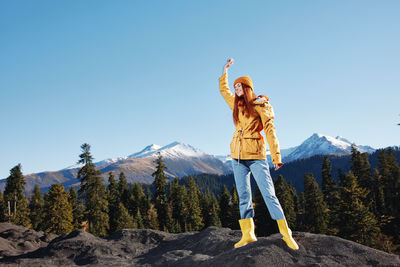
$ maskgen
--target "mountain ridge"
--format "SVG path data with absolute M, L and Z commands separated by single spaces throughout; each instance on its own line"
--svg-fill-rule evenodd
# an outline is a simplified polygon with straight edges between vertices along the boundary
M 340 155 L 349 155 L 351 152 L 351 146 L 353 145 L 361 152 L 373 153 L 376 149 L 369 146 L 358 145 L 341 136 L 333 137 L 317 133 L 314 134 L 301 143 L 299 146 L 281 149 L 282 161 L 287 163 L 294 160 L 311 157 L 311 156 L 320 154 L 327 155 L 335 154 Z M 190 145 L 176 141 L 175 141 L 167 145 L 163 146 L 156 144 L 150 144 L 140 151 L 124 157 L 110 158 L 94 163 L 97 166 L 102 166 L 111 164 L 129 159 L 135 158 L 156 157 L 157 153 L 158 153 L 165 158 L 168 157 L 178 158 L 182 156 L 198 157 L 211 156 L 225 163 L 231 161 L 229 155 L 214 155 L 208 154 Z M 80 168 L 84 165 L 82 164 L 76 164 L 60 170 Z M 269 155 L 267 158 L 271 164 L 271 161 Z M 267 155 L 271 154 L 267 149 Z M 331 143 L 330 147 L 327 143 Z
M 317 133 L 314 134 L 301 143 L 299 146 L 290 148 L 291 152 L 286 154 L 286 157 L 282 154 L 284 162 L 289 162 L 294 160 L 307 158 L 316 155 L 320 154 L 327 155 L 349 155 L 351 152 L 351 147 L 354 146 L 358 150 L 363 153 L 371 153 L 377 150 L 369 146 L 363 146 L 357 145 L 353 142 L 340 136 L 334 138 L 330 136 Z
M 155 160 L 159 152 L 163 157 L 164 162 L 167 167 L 166 171 L 166 176 L 170 178 L 187 176 L 193 174 L 207 173 L 220 174 L 226 174 L 231 172 L 231 168 L 212 155 L 209 155 L 198 149 L 186 144 L 178 142 L 174 142 L 162 147 L 154 144 L 146 147 L 142 150 L 129 156 L 103 160 L 95 163 L 96 169 L 101 172 L 102 179 L 107 184 L 109 172 L 113 172 L 117 175 L 123 171 L 129 183 L 138 183 L 151 184 L 155 178 L 151 177 L 155 170 Z M 25 188 L 26 192 L 32 192 L 35 182 L 42 188 L 47 188 L 53 183 L 60 183 L 66 186 L 79 186 L 80 182 L 77 178 L 77 173 L 84 164 L 77 164 L 58 171 L 43 172 L 24 175 L 26 183 Z M 0 190 L 4 190 L 6 180 L 0 180 Z
M 124 172 L 129 183 L 136 183 L 134 182 L 149 184 L 153 181 L 152 173 L 155 169 L 154 159 L 159 155 L 163 156 L 165 162 L 167 167 L 166 173 L 169 178 L 181 177 L 193 174 L 207 173 L 220 175 L 232 173 L 230 156 L 218 156 L 210 155 L 193 146 L 176 141 L 164 146 L 153 144 L 149 145 L 140 151 L 127 156 L 107 159 L 94 163 L 97 169 L 101 172 L 103 180 L 107 183 L 108 179 L 108 174 L 111 170 L 115 173 Z M 281 150 L 284 164 L 292 161 L 313 156 L 319 154 L 333 154 L 346 155 L 350 154 L 351 148 L 351 144 L 349 140 L 339 136 L 335 138 L 320 134 L 315 133 L 301 144 L 299 146 Z M 26 191 L 29 192 L 33 189 L 34 184 L 38 183 L 41 188 L 48 187 L 53 183 L 61 183 L 65 186 L 80 186 L 76 174 L 83 164 L 77 164 L 57 171 L 49 171 L 24 175 L 27 182 Z M 366 146 L 359 146 L 361 151 L 373 151 L 373 148 Z M 0 190 L 4 190 L 5 184 L 5 180 L 0 180 Z M 271 165 L 270 155 L 266 157 Z

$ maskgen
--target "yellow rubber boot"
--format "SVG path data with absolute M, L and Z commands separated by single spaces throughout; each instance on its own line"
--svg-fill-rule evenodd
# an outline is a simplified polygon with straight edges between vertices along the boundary
M 294 250 L 298 250 L 299 248 L 299 247 L 294 239 L 293 239 L 291 230 L 289 228 L 287 224 L 286 219 L 281 219 L 277 221 L 279 229 L 280 232 L 283 237 L 282 239 L 284 240 L 288 247 Z
M 249 243 L 256 241 L 257 241 L 257 239 L 255 235 L 255 227 L 254 223 L 253 218 L 246 218 L 248 219 L 243 219 L 239 220 L 240 227 L 242 232 L 242 236 L 241 240 L 234 245 L 235 248 L 237 248 L 248 244 Z

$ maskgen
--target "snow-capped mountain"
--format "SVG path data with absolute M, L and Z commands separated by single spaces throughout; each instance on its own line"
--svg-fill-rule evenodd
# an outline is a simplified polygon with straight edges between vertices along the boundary
M 117 176 L 123 171 L 129 183 L 134 183 L 136 182 L 148 184 L 153 182 L 152 174 L 155 170 L 155 158 L 158 157 L 158 152 L 162 156 L 167 169 L 165 170 L 166 176 L 171 178 L 203 173 L 218 174 L 226 174 L 231 172 L 229 165 L 225 164 L 214 156 L 206 153 L 190 145 L 178 142 L 174 142 L 170 144 L 162 147 L 158 145 L 154 144 L 147 146 L 142 150 L 125 157 L 119 157 L 107 159 L 94 163 L 97 170 L 101 173 L 103 180 L 107 183 L 110 171 Z M 79 186 L 80 182 L 77 179 L 77 173 L 84 164 L 76 164 L 58 171 L 50 171 L 25 175 L 26 187 L 27 192 L 31 191 L 36 183 L 42 188 L 48 187 L 54 183 L 60 183 L 67 187 L 74 185 Z M 0 189 L 4 188 L 4 182 L 0 183 Z
M 285 149 L 281 149 L 282 161 L 286 163 L 294 160 L 311 157 L 311 156 L 319 154 L 327 155 L 331 154 L 346 155 L 351 153 L 351 146 L 354 145 L 361 152 L 373 153 L 375 149 L 369 146 L 356 145 L 344 137 L 338 136 L 336 138 L 321 134 L 315 133 L 298 146 Z M 121 163 L 129 159 L 134 160 L 132 159 L 155 158 L 160 154 L 165 159 L 199 158 L 214 157 L 230 168 L 231 166 L 231 159 L 229 155 L 222 155 L 214 156 L 207 154 L 199 149 L 187 144 L 178 142 L 174 142 L 165 146 L 161 146 L 156 144 L 152 144 L 147 146 L 142 150 L 125 157 L 112 158 L 93 163 L 98 167 Z M 75 164 L 63 170 L 80 168 L 84 165 L 82 164 Z M 267 151 L 267 159 L 270 165 L 272 165 L 271 159 L 269 155 L 270 151 Z
M 169 177 L 181 177 L 193 174 L 202 173 L 225 174 L 231 172 L 232 160 L 229 155 L 223 156 L 216 156 L 210 155 L 190 145 L 178 142 L 174 142 L 165 146 L 161 146 L 154 144 L 147 146 L 142 150 L 127 156 L 107 159 L 94 163 L 102 175 L 104 181 L 107 181 L 109 173 L 112 172 L 117 176 L 120 172 L 124 172 L 127 178 L 128 182 L 152 183 L 153 179 L 152 174 L 155 169 L 154 161 L 158 154 L 162 156 L 167 167 L 166 174 Z M 369 146 L 360 146 L 340 136 L 336 138 L 320 134 L 314 134 L 298 146 L 286 149 L 281 149 L 282 159 L 284 163 L 299 159 L 307 158 L 317 154 L 322 154 L 326 155 L 330 154 L 347 155 L 351 153 L 351 148 L 352 144 L 362 152 L 372 153 L 376 150 Z M 76 185 L 81 183 L 76 179 L 78 170 L 84 165 L 80 164 L 76 164 L 62 170 L 53 172 L 44 172 L 25 175 L 26 185 L 26 191 L 32 190 L 35 183 L 38 183 L 40 187 L 47 187 L 56 182 L 61 183 L 65 186 Z M 270 155 L 267 158 L 271 165 Z M 2 185 L 0 182 L 0 190 Z
M 93 163 L 98 167 L 115 163 L 123 161 L 129 159 L 138 159 L 150 157 L 153 158 L 158 157 L 159 153 L 163 158 L 167 158 L 171 159 L 174 158 L 191 157 L 195 157 L 199 158 L 202 157 L 211 156 L 196 148 L 187 144 L 182 143 L 178 142 L 174 142 L 170 144 L 162 147 L 162 146 L 156 144 L 152 144 L 146 147 L 142 150 L 138 152 L 132 154 L 126 157 L 112 158 Z M 81 168 L 85 164 L 76 164 L 68 167 L 63 170 Z
M 95 163 L 94 162 L 95 166 L 100 166 L 107 165 L 120 161 L 127 159 L 127 157 L 119 157 L 118 158 L 114 158 L 106 159 Z M 79 163 L 68 167 L 62 170 L 74 169 L 78 168 L 82 168 L 84 165 L 83 163 Z
M 321 134 L 315 133 L 298 146 L 285 149 L 281 149 L 282 162 L 287 163 L 294 160 L 306 158 L 319 154 L 326 155 L 334 154 L 339 155 L 347 155 L 351 153 L 351 146 L 354 145 L 360 152 L 365 153 L 363 152 L 371 153 L 375 151 L 375 149 L 369 146 L 365 146 L 357 145 L 345 138 L 338 136 L 336 138 Z M 220 160 L 229 166 L 231 166 L 231 159 L 228 154 L 227 156 L 215 156 Z M 272 163 L 270 156 L 270 151 L 267 151 L 267 160 L 271 167 Z
M 174 142 L 170 144 L 163 147 L 154 144 L 146 147 L 146 148 L 139 152 L 128 156 L 128 158 L 136 158 L 153 157 L 157 157 L 159 153 L 162 157 L 167 158 L 193 157 L 203 157 L 209 155 L 202 151 L 187 144 L 182 143 L 178 142 Z
M 351 153 L 351 146 L 354 145 L 360 152 L 365 153 L 363 152 L 371 153 L 375 151 L 375 149 L 369 146 L 359 146 L 352 142 L 340 136 L 338 136 L 335 138 L 325 135 L 315 133 L 307 139 L 300 145 L 296 147 L 292 148 L 291 152 L 285 156 L 283 154 L 283 162 L 289 162 L 298 159 L 307 158 L 319 154 L 327 155 L 332 154 L 343 155 L 347 155 Z
M 146 156 L 147 155 L 151 155 L 149 154 L 153 153 L 161 148 L 162 147 L 156 144 L 152 144 L 146 147 L 142 150 L 141 151 L 128 156 L 128 158 L 141 158 Z

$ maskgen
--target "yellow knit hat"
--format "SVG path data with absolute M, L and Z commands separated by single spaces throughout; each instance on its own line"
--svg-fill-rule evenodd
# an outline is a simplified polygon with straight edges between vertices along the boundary
M 242 76 L 244 77 L 240 77 L 235 80 L 233 84 L 235 87 L 235 84 L 240 83 L 247 85 L 253 89 L 253 84 L 251 78 L 248 76 Z

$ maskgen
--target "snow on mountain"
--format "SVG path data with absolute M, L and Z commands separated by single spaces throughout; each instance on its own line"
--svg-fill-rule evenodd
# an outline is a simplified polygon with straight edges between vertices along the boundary
M 187 144 L 182 143 L 178 142 L 174 142 L 170 144 L 163 147 L 159 146 L 161 145 L 153 144 L 147 146 L 142 150 L 126 157 L 111 158 L 94 163 L 96 167 L 103 166 L 122 161 L 135 158 L 157 157 L 159 152 L 164 158 L 174 158 L 191 157 L 195 157 L 199 158 L 207 156 L 211 156 L 198 149 Z M 79 163 L 68 167 L 63 170 L 82 168 L 85 164 Z
M 346 155 L 351 153 L 351 147 L 353 143 L 359 151 L 363 153 L 366 152 L 371 153 L 375 151 L 375 149 L 369 146 L 358 146 L 344 137 L 339 136 L 335 137 L 315 133 L 298 146 L 285 149 L 281 149 L 282 161 L 286 163 L 298 159 L 307 158 L 319 154 L 327 155 L 331 154 Z M 154 158 L 158 156 L 158 153 L 166 159 L 178 159 L 190 157 L 193 158 L 203 158 L 214 157 L 203 152 L 199 149 L 184 143 L 174 142 L 165 146 L 154 144 L 147 146 L 142 150 L 126 157 L 121 157 L 108 159 L 95 163 L 96 166 L 105 166 L 114 163 L 126 160 L 146 158 L 150 157 Z M 230 166 L 232 160 L 229 155 L 217 155 L 215 158 Z M 70 169 L 81 168 L 84 164 L 76 164 L 65 169 Z M 268 162 L 272 165 L 269 151 L 267 151 L 267 155 Z
M 229 155 L 221 156 L 215 156 L 207 154 L 200 150 L 187 144 L 176 142 L 170 144 L 162 147 L 155 144 L 150 145 L 138 152 L 126 157 L 111 158 L 94 163 L 98 168 L 102 175 L 104 181 L 107 181 L 109 172 L 112 171 L 116 173 L 124 172 L 129 182 L 151 183 L 153 180 L 152 174 L 154 171 L 154 159 L 160 153 L 163 157 L 167 166 L 167 177 L 183 177 L 191 174 L 206 173 L 225 174 L 231 172 L 232 160 Z M 350 154 L 352 142 L 344 138 L 339 136 L 335 138 L 329 136 L 318 134 L 314 134 L 298 146 L 281 150 L 282 157 L 284 163 L 299 159 L 310 157 L 317 154 L 334 154 L 345 155 Z M 39 186 L 43 187 L 47 187 L 55 182 L 63 183 L 66 187 L 74 184 L 79 185 L 76 176 L 77 169 L 83 167 L 83 164 L 76 164 L 62 170 L 54 172 L 44 172 L 27 175 L 27 190 L 32 190 L 35 183 L 40 182 Z M 366 146 L 355 146 L 362 152 L 367 152 L 371 153 L 375 151 L 372 147 Z M 267 156 L 269 164 L 272 167 L 270 156 Z M 2 185 L 0 182 L 0 191 Z
M 79 164 L 72 165 L 66 168 L 62 169 L 63 170 L 73 169 L 80 168 L 81 168 L 85 165 L 82 163 L 77 163 Z
M 345 138 L 341 136 L 337 136 L 335 139 L 348 143 L 354 143 Z
M 115 158 L 112 158 L 108 159 L 95 163 L 95 166 L 100 166 L 107 165 L 120 161 L 127 159 L 127 157 L 119 157 Z
M 319 154 L 327 155 L 332 154 L 346 155 L 351 153 L 351 147 L 354 143 L 338 135 L 336 138 L 329 136 L 315 133 L 310 137 L 304 141 L 301 145 L 285 149 L 281 149 L 282 162 L 286 163 L 298 159 L 307 158 Z M 371 153 L 375 151 L 375 149 L 371 147 L 367 146 L 355 146 L 362 153 L 366 152 Z M 215 156 L 221 161 L 231 167 L 231 159 L 228 154 L 227 156 Z M 273 164 L 270 156 L 270 152 L 271 151 L 267 150 L 267 159 L 270 166 L 274 165 Z M 267 149 L 269 149 L 268 145 Z
M 377 150 L 369 146 L 363 146 L 359 145 L 359 146 L 356 147 L 361 151 L 359 152 L 365 153 L 363 152 L 372 153 L 376 151 Z
M 310 157 L 314 155 L 321 154 L 326 155 L 333 154 L 346 155 L 351 153 L 351 146 L 354 144 L 359 151 L 363 153 L 365 152 L 370 153 L 374 152 L 376 150 L 369 146 L 364 146 L 356 145 L 344 137 L 338 136 L 336 138 L 321 134 L 315 133 L 298 146 L 285 149 L 281 149 L 281 153 L 283 162 L 289 162 L 298 159 Z M 163 147 L 154 144 L 146 147 L 146 148 L 139 152 L 127 157 L 130 158 L 157 157 L 157 153 L 159 153 L 165 158 L 199 157 L 210 156 L 202 151 L 187 144 L 176 142 L 170 144 Z M 229 155 L 218 155 L 214 157 L 226 164 L 226 165 L 231 166 L 231 162 L 232 160 Z M 267 151 L 267 158 L 270 164 L 272 164 L 269 151 Z
M 130 158 L 157 157 L 158 153 L 165 158 L 170 158 L 193 157 L 202 157 L 207 156 L 207 154 L 198 149 L 186 144 L 178 142 L 174 142 L 163 147 L 161 147 L 156 145 L 152 145 L 152 147 L 148 146 L 142 151 L 138 153 L 133 154 L 128 158 Z
M 371 153 L 376 150 L 371 147 L 367 146 L 357 146 L 352 142 L 342 137 L 338 136 L 336 138 L 316 133 L 307 139 L 299 146 L 294 148 L 293 151 L 286 156 L 283 156 L 283 161 L 286 162 L 292 161 L 297 159 L 306 158 L 319 154 L 327 155 L 332 154 L 346 155 L 351 153 L 351 146 L 354 145 L 362 153 L 366 152 Z
M 128 156 L 128 158 L 142 158 L 153 153 L 161 148 L 161 146 L 156 144 L 152 144 L 146 147 L 142 150 L 141 151 Z
M 127 157 L 118 157 L 116 158 L 112 158 L 103 160 L 99 162 L 94 163 L 95 166 L 102 166 L 107 165 L 120 161 L 127 159 Z M 62 170 L 74 169 L 77 168 L 81 168 L 85 165 L 83 163 L 79 163 L 68 167 Z

